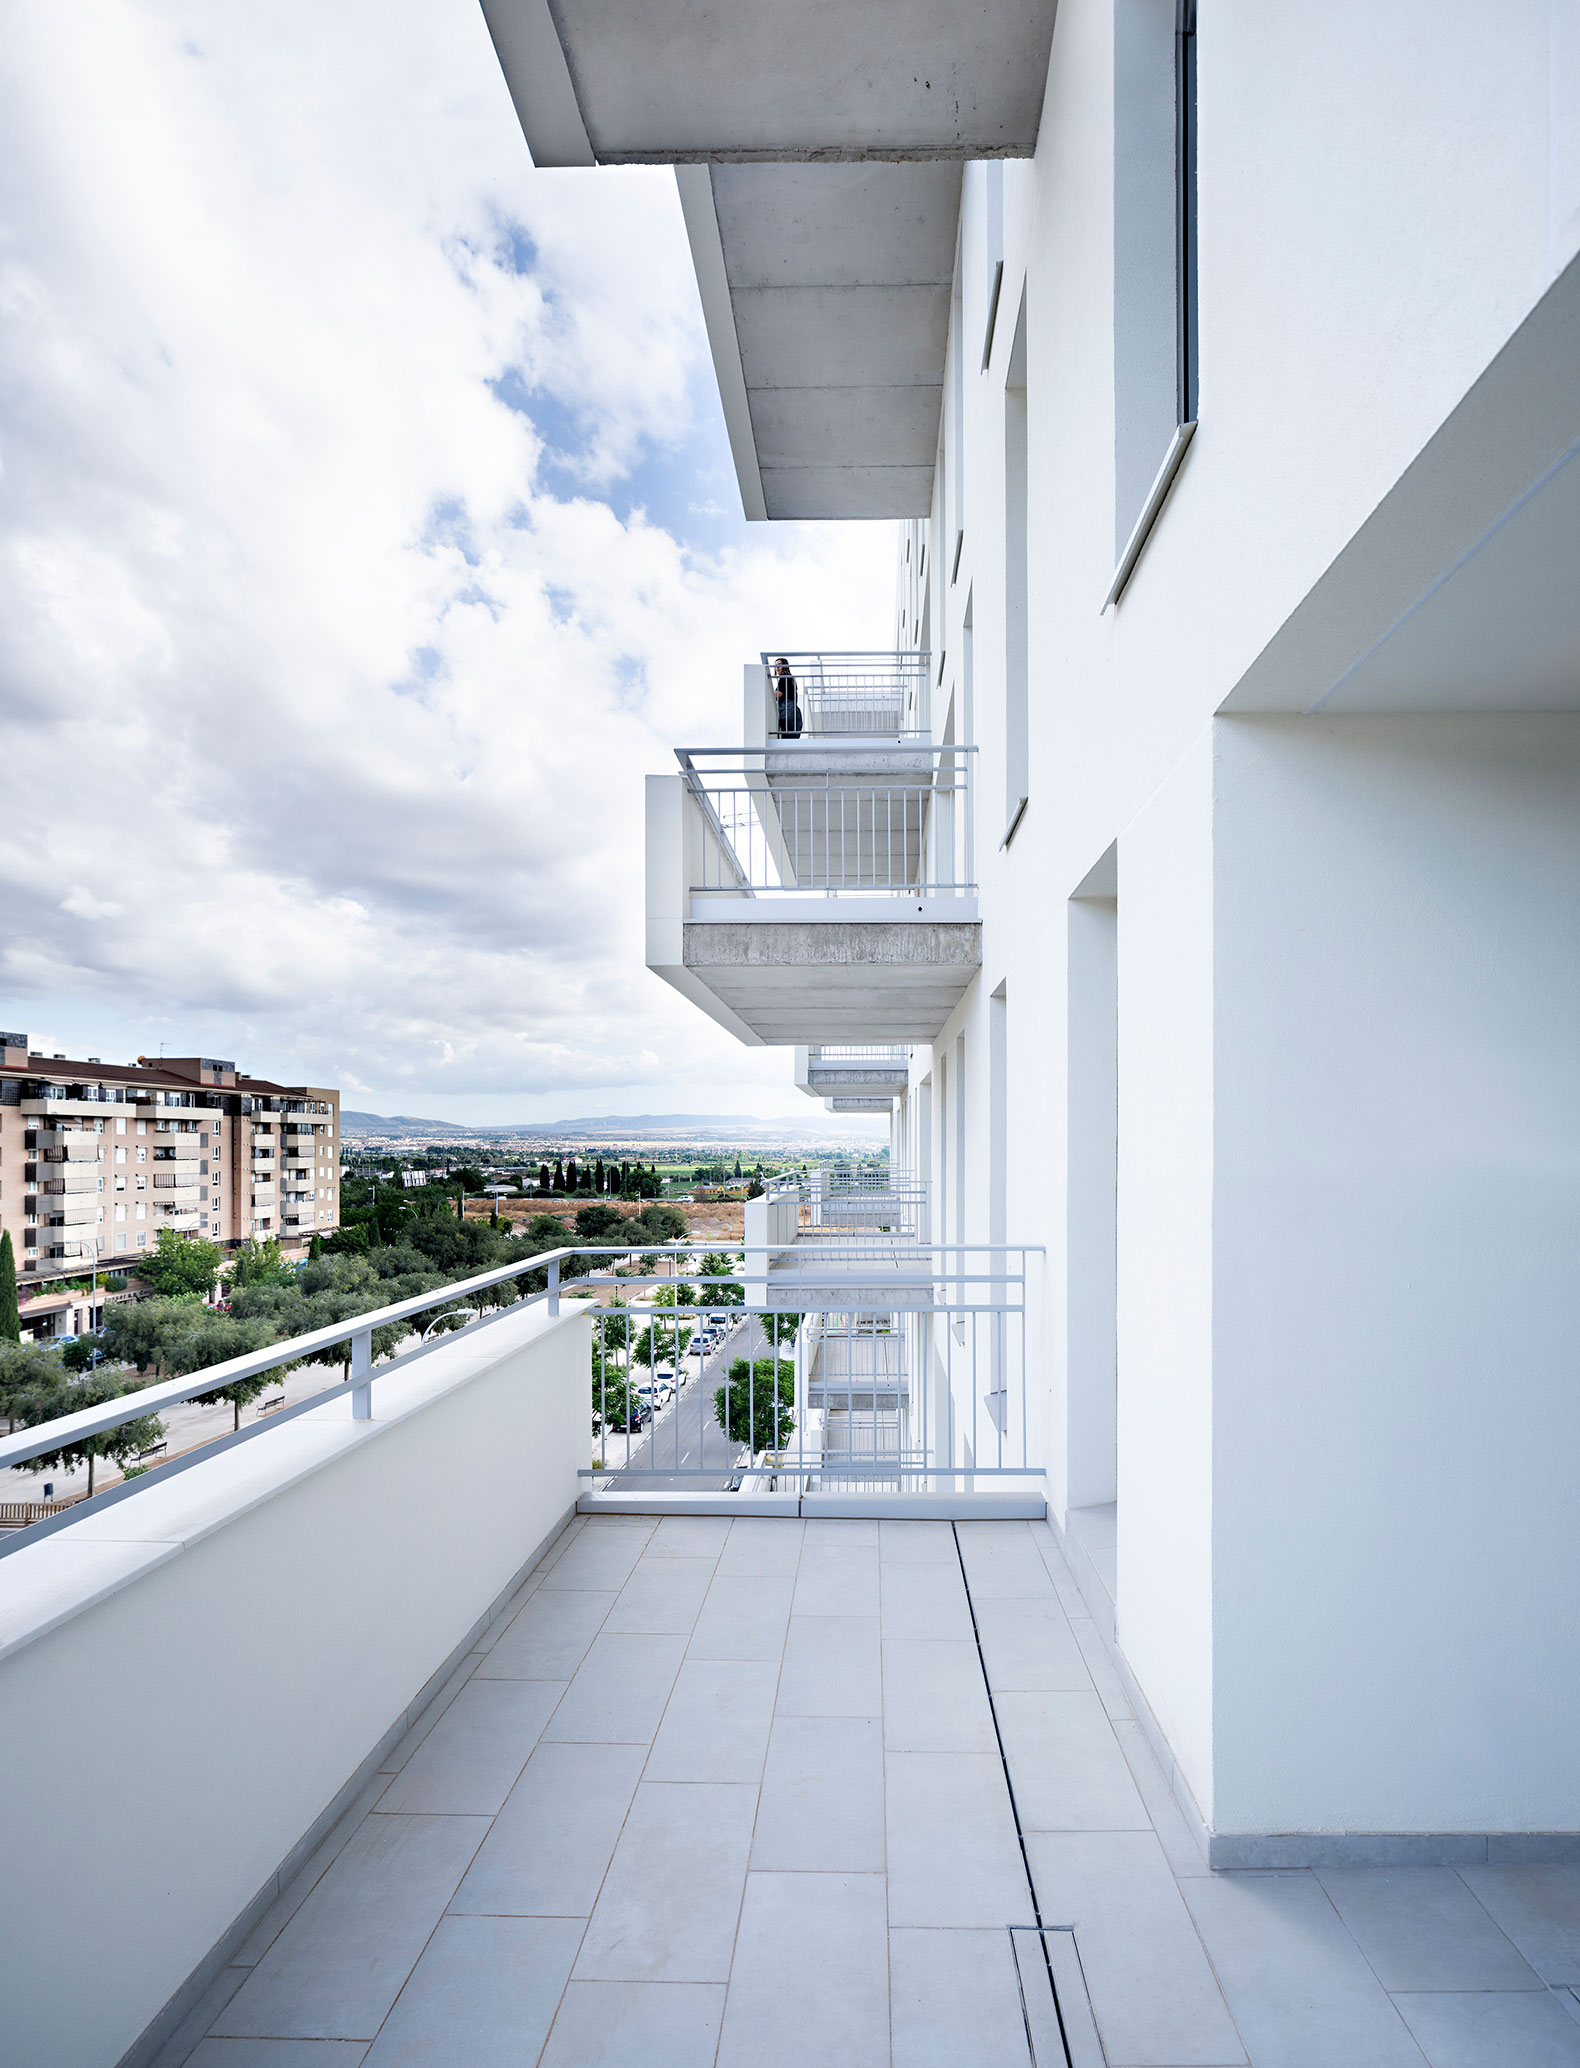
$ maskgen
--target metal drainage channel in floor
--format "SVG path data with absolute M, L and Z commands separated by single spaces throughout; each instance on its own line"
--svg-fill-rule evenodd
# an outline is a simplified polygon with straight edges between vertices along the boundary
M 1033 1925 L 1007 1927 L 1015 1961 L 1029 2056 L 1035 2068 L 1106 2068 L 1106 2058 L 1098 2033 L 1072 1927 L 1044 1924 L 987 1668 L 970 1583 L 957 1528 L 951 1525 L 983 1680 L 1035 1921 Z

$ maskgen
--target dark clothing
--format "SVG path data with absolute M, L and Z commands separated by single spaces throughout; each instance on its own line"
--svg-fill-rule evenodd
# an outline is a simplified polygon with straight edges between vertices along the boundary
M 779 737 L 798 737 L 803 729 L 803 720 L 799 705 L 797 685 L 794 676 L 787 670 L 781 670 L 773 676 Z

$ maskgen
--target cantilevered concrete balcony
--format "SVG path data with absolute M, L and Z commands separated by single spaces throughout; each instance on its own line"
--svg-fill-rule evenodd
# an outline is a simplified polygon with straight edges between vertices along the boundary
M 907 1049 L 899 1044 L 799 1045 L 795 1051 L 795 1083 L 807 1096 L 824 1101 L 829 1110 L 837 1112 L 891 1112 L 894 1099 L 905 1091 L 908 1080 Z
M 675 164 L 745 514 L 750 518 L 923 516 L 931 503 L 964 161 L 1031 154 L 1037 145 L 1054 20 L 1054 0 L 1013 0 L 985 12 L 945 8 L 933 0 L 861 0 L 807 19 L 784 0 L 746 0 L 721 11 L 694 1 L 484 0 L 484 12 L 534 160 L 541 167 L 646 162 Z
M 972 874 L 970 753 L 917 739 L 862 742 L 801 736 L 746 750 L 678 750 L 679 774 L 647 780 L 647 964 L 746 1043 L 792 1045 L 826 1037 L 857 1042 L 927 1041 L 935 1038 L 980 967 L 980 932 Z

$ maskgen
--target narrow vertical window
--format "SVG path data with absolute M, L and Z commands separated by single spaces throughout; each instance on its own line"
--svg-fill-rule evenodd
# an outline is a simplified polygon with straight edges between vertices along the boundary
M 1178 421 L 1183 424 L 1196 421 L 1198 405 L 1197 134 L 1196 27 L 1196 0 L 1178 0 L 1176 39 L 1176 197 L 1177 231 L 1176 276 L 1177 321 Z
M 1023 289 L 1006 379 L 1004 402 L 1005 660 L 1004 745 L 1005 763 L 1005 828 L 1002 844 L 1007 847 L 1018 827 L 1029 797 L 1029 589 L 1028 424 L 1026 370 L 1026 297 Z

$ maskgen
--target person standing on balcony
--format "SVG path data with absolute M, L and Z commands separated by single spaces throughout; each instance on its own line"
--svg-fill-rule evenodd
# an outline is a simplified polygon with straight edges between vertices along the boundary
M 803 720 L 799 705 L 797 684 L 786 657 L 780 656 L 775 663 L 773 677 L 779 737 L 799 737 L 803 728 Z

